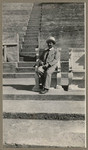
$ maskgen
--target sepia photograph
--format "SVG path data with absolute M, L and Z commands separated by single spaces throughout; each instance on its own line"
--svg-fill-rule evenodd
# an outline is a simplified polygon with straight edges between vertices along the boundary
M 3 86 L 3 97 L 2 101 L 3 105 L 3 147 L 6 148 L 74 148 L 86 148 L 86 2 L 34 2 L 16 3 L 2 2 L 2 53 L 3 75 L 3 80 L 2 78 Z

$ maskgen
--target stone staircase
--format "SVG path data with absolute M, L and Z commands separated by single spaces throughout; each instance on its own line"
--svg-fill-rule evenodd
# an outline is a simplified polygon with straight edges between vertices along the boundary
M 46 38 L 51 35 L 55 37 L 56 39 L 56 46 L 59 47 L 63 47 L 65 48 L 67 47 L 78 48 L 76 47 L 80 48 L 84 47 L 84 13 L 84 7 L 83 3 L 64 3 L 52 3 L 51 5 L 48 3 L 44 3 L 42 6 L 42 14 L 41 31 L 41 38 L 40 47 L 43 48 L 45 43 Z
M 35 62 L 29 61 L 31 62 L 25 62 L 11 63 L 13 62 L 9 63 L 3 63 L 3 78 L 9 78 L 7 79 L 12 78 L 28 78 L 26 79 L 31 78 L 35 78 L 35 70 L 33 66 L 34 66 Z M 80 68 L 80 65 L 79 67 L 80 69 L 74 69 L 73 68 L 73 73 L 72 84 L 74 85 L 78 85 L 79 88 L 84 88 L 85 86 L 85 69 L 82 69 L 82 67 Z M 56 78 L 55 73 L 55 71 L 52 76 L 52 78 L 54 78 L 55 80 L 52 82 L 56 82 Z
M 41 4 L 34 4 L 30 17 L 29 21 L 28 22 L 26 33 L 24 37 L 23 43 L 22 44 L 22 48 L 20 53 L 20 57 L 24 57 L 19 59 L 21 60 L 28 61 L 35 61 L 36 57 L 35 59 L 35 48 L 38 47 L 38 38 L 40 30 L 41 20 Z

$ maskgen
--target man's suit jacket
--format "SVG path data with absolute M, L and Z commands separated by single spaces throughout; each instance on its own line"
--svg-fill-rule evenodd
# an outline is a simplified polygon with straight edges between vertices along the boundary
M 40 64 L 42 60 L 43 63 L 44 61 L 44 64 L 48 64 L 47 63 L 51 66 L 52 66 L 58 63 L 59 59 L 59 52 L 57 48 L 56 50 L 53 46 L 49 51 L 49 49 L 45 50 L 41 56 L 40 57 Z

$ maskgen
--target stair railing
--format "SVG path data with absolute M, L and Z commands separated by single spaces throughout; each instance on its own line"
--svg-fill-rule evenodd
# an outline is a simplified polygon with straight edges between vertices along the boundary
M 73 73 L 74 69 L 74 65 L 73 63 L 74 61 L 74 55 L 72 54 L 79 52 L 77 53 L 81 53 L 85 55 L 85 48 L 69 48 L 70 54 L 69 62 L 70 70 L 71 68 Z M 86 66 L 82 67 L 85 68 L 85 67 Z M 80 57 L 80 56 L 79 55 L 79 57 Z M 77 70 L 78 70 L 78 69 L 77 68 Z M 79 68 L 79 70 L 80 70 L 80 69 Z
M 16 35 L 17 42 L 12 43 L 14 42 L 8 43 L 4 43 L 2 44 L 3 56 L 4 62 L 7 62 L 8 61 L 7 52 L 7 47 L 11 47 L 12 46 L 17 47 L 17 60 L 19 63 L 19 34 Z

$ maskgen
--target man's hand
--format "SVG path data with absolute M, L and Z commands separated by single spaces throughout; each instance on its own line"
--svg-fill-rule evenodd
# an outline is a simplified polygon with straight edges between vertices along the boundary
M 43 66 L 44 62 L 43 63 L 40 59 L 39 61 L 39 64 Z
M 43 65 L 43 69 L 47 69 L 49 66 L 48 62 L 47 64 Z

